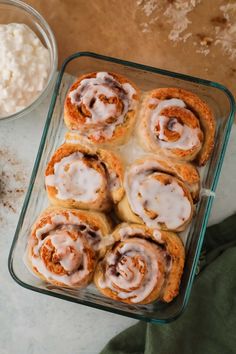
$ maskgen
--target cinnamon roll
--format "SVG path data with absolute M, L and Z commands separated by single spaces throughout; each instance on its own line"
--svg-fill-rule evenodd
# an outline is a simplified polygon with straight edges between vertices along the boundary
M 116 241 L 112 247 L 107 252 L 104 258 L 98 264 L 94 276 L 94 281 L 97 287 L 104 295 L 116 300 L 131 304 L 148 304 L 158 299 L 166 302 L 170 302 L 177 296 L 184 265 L 185 254 L 183 245 L 179 237 L 175 233 L 150 229 L 143 225 L 133 224 L 122 224 L 115 229 L 112 235 Z
M 176 163 L 170 160 L 163 160 L 149 156 L 137 161 L 126 171 L 124 185 L 126 194 L 117 207 L 117 213 L 122 220 L 145 224 L 151 228 L 156 228 L 164 230 L 180 231 L 184 230 L 193 217 L 193 198 L 191 192 L 196 199 L 199 192 L 199 175 L 195 167 L 188 163 Z
M 34 225 L 29 239 L 27 251 L 27 263 L 36 276 L 55 285 L 69 287 L 75 287 L 77 288 L 86 286 L 92 279 L 95 267 L 99 258 L 104 255 L 106 248 L 104 241 L 104 236 L 109 234 L 110 230 L 110 226 L 108 221 L 104 215 L 99 213 L 77 210 L 69 210 L 61 208 L 52 208 L 47 210 L 42 214 Z
M 70 88 L 65 101 L 64 112 L 64 117 L 65 123 L 70 130 L 77 130 L 79 134 L 91 143 L 98 144 L 110 143 L 113 144 L 120 144 L 125 142 L 129 136 L 134 125 L 136 117 L 137 105 L 139 101 L 139 92 L 135 85 L 123 76 L 114 73 L 100 72 L 94 72 L 80 77 Z
M 140 122 L 138 126 L 138 135 L 140 142 L 147 150 L 180 160 L 187 161 L 195 160 L 199 166 L 205 165 L 209 158 L 214 145 L 215 127 L 215 121 L 214 116 L 209 106 L 195 94 L 179 88 L 160 88 L 149 92 L 144 98 L 140 112 Z
M 123 186 L 123 167 L 121 161 L 115 153 L 102 149 L 98 149 L 84 145 L 78 144 L 66 143 L 57 149 L 48 164 L 45 173 L 45 184 L 49 199 L 54 205 L 75 208 L 102 210 L 107 210 L 114 204 L 118 203 L 121 199 L 124 193 Z

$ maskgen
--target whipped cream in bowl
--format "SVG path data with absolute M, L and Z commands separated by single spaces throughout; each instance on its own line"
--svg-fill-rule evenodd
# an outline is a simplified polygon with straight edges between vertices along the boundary
M 17 118 L 29 112 L 39 104 L 48 93 L 54 81 L 57 64 L 57 48 L 53 33 L 43 18 L 32 8 L 29 5 L 11 0 L 9 3 L 1 4 L 0 25 L 0 120 L 12 118 Z M 5 23 L 9 16 L 9 12 L 15 15 L 10 17 L 13 22 Z

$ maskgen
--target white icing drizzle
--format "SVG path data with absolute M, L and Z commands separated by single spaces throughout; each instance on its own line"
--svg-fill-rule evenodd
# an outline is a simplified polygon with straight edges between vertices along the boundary
M 159 167 L 155 160 L 149 161 L 135 164 L 126 172 L 124 184 L 130 206 L 134 213 L 136 213 L 144 221 L 146 225 L 152 228 L 161 228 L 160 223 L 164 223 L 169 230 L 175 230 L 186 222 L 189 218 L 191 214 L 191 204 L 180 185 L 170 176 L 171 183 L 167 185 L 163 185 L 156 177 L 164 173 L 155 172 Z M 154 216 L 152 219 L 146 210 L 153 212 Z
M 76 216 L 72 213 L 69 212 L 65 215 L 57 214 L 51 215 L 51 223 L 46 224 L 36 230 L 37 244 L 35 240 L 33 246 L 31 241 L 28 246 L 32 248 L 31 262 L 33 267 L 47 279 L 57 281 L 64 284 L 72 286 L 79 282 L 89 274 L 88 268 L 87 257 L 84 247 L 92 247 L 93 250 L 101 249 L 103 245 L 100 245 L 102 238 L 99 230 L 95 232 L 91 227 L 83 222 Z M 54 256 L 58 259 L 66 274 L 57 274 L 49 269 L 41 256 L 41 251 L 44 246 L 50 251 L 49 240 L 54 248 Z M 89 232 L 93 233 L 95 237 L 90 236 Z
M 36 232 L 36 236 L 39 240 L 41 236 L 42 235 L 48 232 L 52 229 L 52 224 L 46 224 L 42 227 L 37 229 Z
M 75 139 L 71 138 L 66 138 L 63 142 L 69 143 L 72 144 L 78 144 L 79 142 L 79 140 L 74 138 Z
M 77 240 L 73 240 L 70 236 L 68 232 L 64 229 L 65 230 L 54 230 L 50 231 L 48 236 L 43 239 L 39 240 L 37 247 L 34 248 L 34 254 L 31 259 L 32 264 L 38 271 L 40 273 L 50 280 L 54 280 L 63 283 L 67 285 L 74 285 L 78 281 L 88 275 L 87 263 L 87 259 L 86 255 L 83 251 L 83 242 L 79 236 Z M 52 244 L 55 249 L 54 254 L 61 259 L 59 262 L 66 272 L 66 274 L 60 275 L 50 271 L 47 266 L 44 262 L 40 257 L 40 251 L 43 246 L 50 238 Z M 81 270 L 77 269 L 81 266 Z
M 118 250 L 120 256 L 117 260 L 117 255 L 110 253 L 105 258 L 106 266 L 106 270 L 103 277 L 99 278 L 99 286 L 102 288 L 108 288 L 115 292 L 120 299 L 130 299 L 131 302 L 138 303 L 142 301 L 150 295 L 156 285 L 157 281 L 161 282 L 163 285 L 164 280 L 161 276 L 158 267 L 157 257 L 162 255 L 161 254 L 157 247 L 145 240 L 133 237 L 131 240 L 123 241 L 124 243 Z M 144 269 L 144 272 L 139 272 L 139 268 Z
M 114 235 L 108 235 L 104 237 L 103 236 L 100 242 L 99 243 L 98 248 L 97 246 L 96 250 L 100 250 L 106 247 L 108 247 L 114 244 L 115 240 L 116 239 L 112 236 Z
M 80 132 L 87 136 L 92 135 L 95 140 L 99 140 L 99 138 L 103 136 L 107 138 L 111 138 L 117 125 L 124 123 L 124 118 L 128 111 L 134 109 L 135 105 L 135 101 L 133 97 L 136 94 L 136 90 L 128 83 L 121 84 L 111 75 L 106 72 L 98 72 L 95 78 L 86 78 L 81 81 L 77 88 L 69 93 L 69 95 L 72 104 L 80 106 L 85 106 L 87 111 L 89 112 L 89 118 L 87 115 L 84 130 L 82 127 Z M 108 122 L 108 118 L 113 118 L 112 122 Z M 92 126 L 96 124 L 96 129 Z M 122 103 L 117 105 L 120 100 Z
M 186 109 L 185 103 L 180 99 L 173 98 L 160 101 L 159 99 L 151 98 L 148 103 L 157 105 L 155 109 L 151 110 L 150 121 L 149 127 L 154 142 L 164 148 L 169 149 L 177 148 L 183 150 L 188 150 L 192 148 L 201 144 L 199 137 L 200 129 L 190 127 L 185 124 L 180 124 L 177 118 L 172 118 L 172 126 L 171 130 L 175 132 L 179 133 L 180 137 L 177 141 L 168 141 L 168 137 L 165 136 L 165 129 L 170 118 L 165 116 L 161 114 L 162 110 L 168 107 L 178 107 Z M 160 129 L 158 136 L 156 136 L 156 126 L 159 125 Z
M 53 215 L 51 219 L 53 224 L 59 225 L 62 224 L 68 224 L 67 219 L 64 215 L 60 214 L 57 214 Z M 69 216 L 69 222 L 72 224 L 78 224 L 78 219 L 77 217 L 76 219 L 74 215 L 70 213 Z M 71 221 L 71 218 L 75 218 L 74 219 L 72 223 Z
M 103 183 L 103 177 L 94 169 L 88 166 L 82 161 L 83 155 L 79 152 L 75 152 L 70 155 L 62 158 L 59 162 L 55 163 L 54 168 L 54 174 L 45 177 L 45 182 L 47 186 L 54 186 L 57 190 L 57 198 L 63 200 L 73 199 L 74 201 L 88 202 L 96 200 L 97 194 L 101 188 Z
M 163 243 L 162 236 L 160 230 L 156 229 L 153 230 L 153 235 L 156 241 L 160 243 Z
M 141 228 L 136 227 L 132 227 L 127 224 L 127 226 L 124 225 L 126 224 L 122 225 L 122 228 L 120 228 L 119 233 L 119 234 L 121 238 L 121 240 L 126 240 L 124 239 L 128 238 L 133 235 L 141 234 L 143 233 L 143 229 Z

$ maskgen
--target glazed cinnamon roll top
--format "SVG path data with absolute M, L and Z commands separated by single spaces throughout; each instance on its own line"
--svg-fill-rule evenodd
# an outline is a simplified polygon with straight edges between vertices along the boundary
M 184 150 L 189 150 L 194 148 L 200 151 L 201 144 L 203 140 L 203 136 L 198 119 L 191 111 L 187 109 L 184 100 L 172 98 L 160 101 L 160 100 L 152 98 L 149 102 L 149 107 L 155 107 L 151 114 L 150 128 L 159 142 L 160 147 L 173 149 L 174 148 Z
M 138 99 L 138 92 L 134 85 L 125 78 L 117 74 L 104 72 L 98 72 L 85 75 L 72 85 L 66 99 L 65 106 L 65 122 L 70 129 L 75 129 L 88 138 L 92 142 L 103 143 L 110 140 L 116 140 L 116 129 L 121 125 L 123 125 L 128 118 L 127 114 L 132 111 L 136 110 Z M 120 138 L 119 133 L 117 138 Z
M 107 253 L 104 259 L 99 264 L 95 274 L 95 282 L 99 289 L 106 295 L 114 299 L 121 301 L 135 304 L 142 303 L 150 303 L 158 298 L 166 301 L 170 301 L 177 295 L 179 284 L 183 269 L 184 259 L 184 249 L 182 243 L 175 234 L 156 230 L 152 230 L 142 225 L 130 224 L 122 224 L 114 231 L 113 235 L 116 240 L 115 244 Z
M 193 195 L 197 198 L 199 183 L 199 176 L 197 171 L 192 165 L 184 163 L 175 163 L 170 160 L 163 160 L 152 157 L 147 157 L 137 161 L 126 171 L 124 184 L 125 188 L 126 196 L 118 205 L 118 213 L 123 220 L 141 222 L 145 223 L 148 227 L 166 230 L 172 230 L 179 231 L 184 229 L 191 220 L 193 212 L 193 200 L 191 194 L 191 188 L 193 191 Z M 132 212 L 136 216 L 136 220 L 132 216 Z
M 97 261 L 100 255 L 104 254 L 105 250 L 103 241 L 103 237 L 110 231 L 109 224 L 106 224 L 106 220 L 101 214 L 85 212 L 75 210 L 57 209 L 51 209 L 42 214 L 42 215 L 34 226 L 30 237 L 28 249 L 30 263 L 34 272 L 48 281 L 57 285 L 74 286 L 78 287 L 86 285 L 91 279 Z
M 64 206 L 94 209 L 99 210 L 106 210 L 111 206 L 111 202 L 117 203 L 121 198 L 123 194 L 123 169 L 120 159 L 113 153 L 106 150 L 92 148 L 84 145 L 65 143 L 55 152 L 48 165 L 45 174 L 45 182 L 49 197 L 54 204 Z
M 149 92 L 145 96 L 140 114 L 140 123 L 138 132 L 141 143 L 149 150 L 154 152 L 161 153 L 169 157 L 179 160 L 191 161 L 195 159 L 200 166 L 204 165 L 209 158 L 214 144 L 215 126 L 215 120 L 212 112 L 208 105 L 196 95 L 183 89 L 173 88 L 161 88 Z

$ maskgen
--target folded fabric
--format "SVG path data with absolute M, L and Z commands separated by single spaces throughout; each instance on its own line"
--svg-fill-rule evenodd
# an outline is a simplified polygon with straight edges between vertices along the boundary
M 201 270 L 194 283 L 188 306 L 185 311 L 176 321 L 163 325 L 140 322 L 124 331 L 112 339 L 105 347 L 100 354 L 202 354 L 236 354 L 236 213 L 219 224 L 211 226 L 207 230 L 204 243 L 202 255 Z

